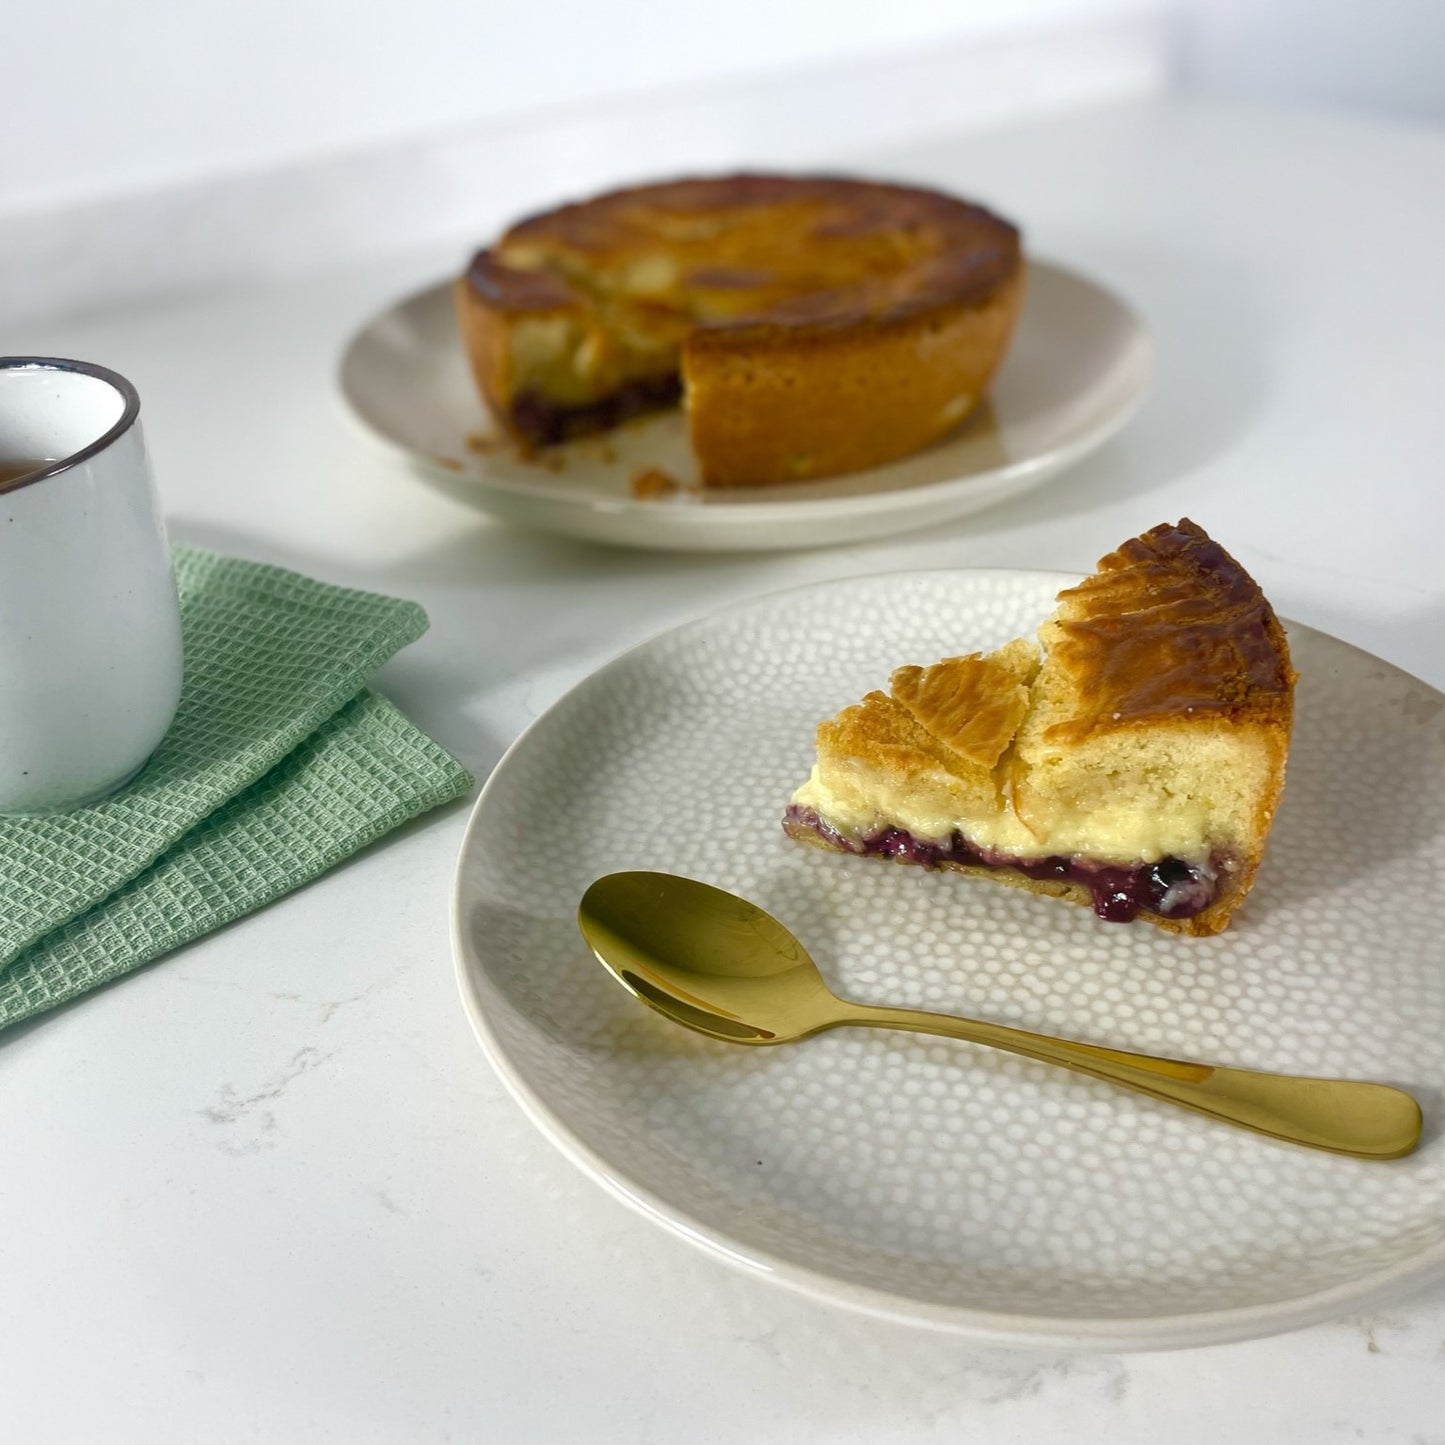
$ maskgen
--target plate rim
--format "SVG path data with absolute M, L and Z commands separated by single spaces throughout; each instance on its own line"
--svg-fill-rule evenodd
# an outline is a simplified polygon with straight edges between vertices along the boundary
M 894 489 L 845 496 L 730 502 L 726 505 L 667 508 L 667 525 L 683 534 L 710 534 L 768 523 L 826 522 L 865 518 L 893 511 L 911 511 L 900 499 L 914 502 L 916 510 L 945 503 L 979 483 L 1035 485 L 1074 465 L 1127 427 L 1154 391 L 1157 367 L 1157 343 L 1140 310 L 1118 291 L 1071 266 L 1040 256 L 1028 257 L 1029 271 L 1047 271 L 1085 285 L 1105 297 L 1131 320 L 1140 353 L 1141 376 L 1133 391 L 1114 411 L 1068 442 L 987 470 Z M 594 516 L 623 517 L 657 516 L 657 502 L 622 495 L 591 497 L 537 490 L 525 480 L 493 477 L 440 465 L 435 457 L 406 445 L 373 421 L 354 399 L 345 379 L 351 359 L 377 324 L 401 309 L 449 290 L 453 279 L 441 279 L 399 296 L 365 319 L 347 337 L 334 368 L 335 383 L 345 412 L 366 436 L 431 476 L 462 486 L 469 484 L 535 505 L 539 511 L 552 508 Z M 998 499 L 1001 503 L 1017 493 L 1010 491 Z
M 728 1231 L 697 1218 L 617 1168 L 577 1136 L 520 1074 L 490 1023 L 472 981 L 463 916 L 463 891 L 472 842 L 495 784 L 514 754 L 586 685 L 667 637 L 709 626 L 717 619 L 798 594 L 875 580 L 926 577 L 1004 577 L 1070 584 L 1085 574 L 1047 569 L 990 567 L 938 568 L 881 570 L 772 589 L 741 598 L 655 632 L 593 666 L 533 719 L 503 752 L 481 788 L 468 817 L 453 870 L 449 901 L 449 920 L 454 972 L 462 1005 L 484 1055 L 506 1089 L 538 1132 L 581 1172 L 642 1217 L 747 1276 L 769 1280 L 807 1298 L 874 1319 L 966 1338 L 988 1345 L 1094 1351 L 1161 1351 L 1223 1344 L 1300 1329 L 1418 1291 L 1445 1276 L 1445 1239 L 1409 1258 L 1345 1282 L 1281 1301 L 1180 1314 L 1115 1317 L 1015 1314 L 923 1301 L 879 1287 L 844 1280 L 736 1239 Z M 1445 702 L 1445 692 L 1370 651 L 1310 625 L 1280 618 L 1285 629 L 1312 633 L 1412 680 Z

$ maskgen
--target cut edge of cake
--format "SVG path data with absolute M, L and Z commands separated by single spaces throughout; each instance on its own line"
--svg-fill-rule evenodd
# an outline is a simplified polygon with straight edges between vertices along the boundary
M 1154 528 L 1105 557 L 1094 575 L 1060 594 L 1057 612 L 1041 628 L 1039 645 L 1020 639 L 997 651 L 895 670 L 888 693 L 876 692 L 819 726 L 814 773 L 795 793 L 783 827 L 793 839 L 836 851 L 879 855 L 993 878 L 1001 883 L 1090 905 L 1101 917 L 1124 920 L 1137 916 L 1169 931 L 1198 935 L 1221 931 L 1253 885 L 1283 785 L 1292 720 L 1294 675 L 1283 630 L 1257 585 L 1229 554 L 1188 519 Z

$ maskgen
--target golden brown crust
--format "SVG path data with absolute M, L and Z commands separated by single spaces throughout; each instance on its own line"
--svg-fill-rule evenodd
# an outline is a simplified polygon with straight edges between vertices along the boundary
M 1252 887 L 1284 785 L 1296 678 L 1284 630 L 1261 590 L 1249 573 L 1199 526 L 1185 517 L 1176 524 L 1160 524 L 1101 559 L 1095 574 L 1060 594 L 1058 614 L 1044 632 L 1052 671 L 1063 681 L 1064 716 L 1049 727 L 1045 736 L 1068 743 L 1168 722 L 1228 729 L 1249 736 L 1268 756 L 1264 782 L 1253 794 L 1251 816 L 1236 849 L 1234 874 L 1216 902 L 1194 919 L 1192 932 L 1219 932 Z
M 1293 713 L 1294 674 L 1283 629 L 1252 577 L 1188 519 L 1155 528 L 1103 558 L 1097 574 L 1060 594 L 1058 612 L 1040 631 L 1046 650 L 1041 664 L 1033 644 L 1020 640 L 992 654 L 947 659 L 929 668 L 902 667 L 893 674 L 891 697 L 878 692 L 818 730 L 819 777 L 827 787 L 848 786 L 855 810 L 885 796 L 921 817 L 956 817 L 955 831 L 970 840 L 969 819 L 989 825 L 991 807 L 1004 807 L 1035 844 L 1058 849 L 1059 827 L 1111 808 L 1128 821 L 1174 815 L 1179 823 L 1187 860 L 1220 868 L 1218 896 L 1193 918 L 1142 917 L 1168 931 L 1202 936 L 1223 930 L 1254 882 L 1283 785 Z M 1087 888 L 1059 879 L 1036 880 L 962 862 L 937 865 L 1089 904 Z M 1091 844 L 1088 855 L 1114 866 L 1156 862 L 1170 847 L 1156 844 L 1155 852 L 1111 855 Z M 801 838 L 807 827 L 789 826 L 790 835 Z M 957 781 L 940 786 L 940 770 Z
M 1017 228 L 984 208 L 932 190 L 839 177 L 738 174 L 712 178 L 689 178 L 617 190 L 530 217 L 508 229 L 498 244 L 475 257 L 467 277 L 498 309 L 533 310 L 611 273 L 625 285 L 627 268 L 639 258 L 663 252 L 672 258 L 677 290 L 731 293 L 724 305 L 714 296 L 702 323 L 739 331 L 775 324 L 782 331 L 823 330 L 860 322 L 882 324 L 960 301 L 981 301 L 1018 271 L 1021 257 Z M 540 288 L 535 272 L 550 273 Z
M 948 742 L 918 722 L 905 706 L 886 693 L 875 690 L 834 718 L 819 724 L 816 736 L 818 754 L 859 761 L 875 771 L 906 778 L 926 769 L 937 768 L 967 782 L 992 786 L 991 770 L 956 752 Z
M 475 293 L 480 302 L 494 311 L 513 313 L 558 311 L 574 306 L 577 299 L 575 290 L 562 275 L 543 269 L 525 269 L 508 265 L 498 250 L 489 248 L 478 252 L 473 258 L 466 274 L 459 284 Z
M 581 427 L 607 424 L 606 398 L 642 378 L 683 372 L 692 437 L 705 484 L 751 485 L 833 474 L 879 464 L 923 448 L 953 429 L 978 405 L 1010 339 L 1023 295 L 1024 271 L 1017 229 L 980 207 L 930 190 L 839 178 L 737 175 L 631 187 L 527 219 L 477 255 L 456 290 L 463 337 L 481 391 L 499 420 L 524 439 L 529 430 L 518 399 L 538 389 L 577 414 L 591 410 Z M 548 373 L 516 361 L 517 337 L 543 323 L 556 329 L 546 343 L 568 360 Z
M 987 299 L 960 301 L 879 323 L 800 326 L 796 332 L 772 322 L 737 330 L 706 328 L 693 332 L 683 348 L 692 444 L 708 485 L 753 485 L 835 475 L 884 464 L 919 451 L 945 437 L 976 410 L 1004 356 L 1023 301 L 1027 275 L 1022 267 Z
M 1068 682 L 1074 713 L 1051 726 L 1050 736 L 1075 742 L 1095 732 L 1207 713 L 1263 723 L 1290 719 L 1295 678 L 1284 632 L 1258 585 L 1230 554 L 1191 521 L 1159 525 L 1101 559 L 1095 574 L 1062 593 L 1048 642 L 1051 666 Z
M 499 419 L 504 419 L 505 409 L 501 399 L 509 393 L 509 367 L 506 353 L 507 339 L 505 331 L 494 324 L 493 316 L 474 287 L 463 277 L 453 284 L 453 298 L 464 348 L 473 377 L 479 390 Z
M 946 659 L 929 669 L 906 667 L 894 672 L 890 693 L 875 691 L 816 729 L 818 760 L 865 768 L 873 778 L 904 787 L 922 776 L 947 777 L 949 789 L 959 806 L 990 810 L 1000 805 L 1001 774 L 997 765 L 1029 707 L 1028 683 L 1037 667 L 1038 655 L 1034 645 L 1020 640 L 992 654 Z M 962 708 L 951 705 L 961 696 Z
M 1037 650 L 1021 640 L 988 656 L 978 654 L 946 659 L 930 667 L 906 666 L 894 671 L 890 684 L 891 696 L 924 729 L 970 763 L 992 770 L 1011 745 L 1030 706 L 1029 687 L 1038 668 Z

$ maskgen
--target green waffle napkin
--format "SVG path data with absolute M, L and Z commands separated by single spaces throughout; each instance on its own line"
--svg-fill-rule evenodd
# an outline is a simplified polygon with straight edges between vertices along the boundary
M 464 769 L 363 684 L 388 657 L 426 630 L 426 614 L 414 603 L 332 586 L 275 568 L 178 545 L 175 554 L 186 654 L 186 689 L 170 733 L 139 778 L 98 805 L 68 813 L 0 819 L 0 1028 L 55 1006 L 279 897 L 415 815 L 465 793 L 473 781 Z

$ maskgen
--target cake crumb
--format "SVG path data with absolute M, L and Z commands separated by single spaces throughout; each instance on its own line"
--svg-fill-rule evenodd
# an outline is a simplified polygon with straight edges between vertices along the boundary
M 476 431 L 467 434 L 465 438 L 466 449 L 475 454 L 483 454 L 495 452 L 503 449 L 507 442 L 501 437 L 492 433 Z
M 451 457 L 438 455 L 434 455 L 431 459 L 434 464 L 449 471 L 460 472 L 466 468 L 461 460 Z
M 669 495 L 680 490 L 680 483 L 666 471 L 654 467 L 635 472 L 630 480 L 630 489 L 633 496 L 643 500 L 654 499 Z
M 610 438 L 606 436 L 584 437 L 576 445 L 583 456 L 588 460 L 603 465 L 610 465 L 616 462 L 617 454 Z

